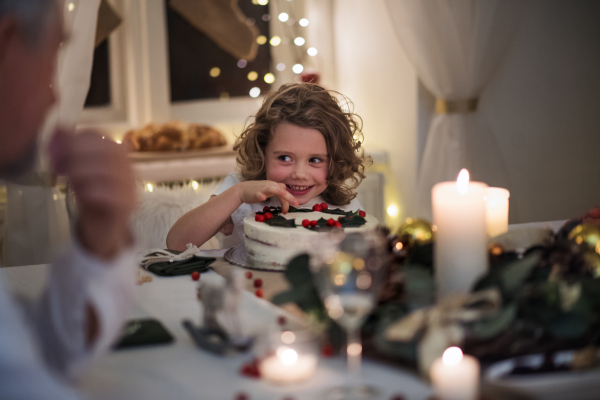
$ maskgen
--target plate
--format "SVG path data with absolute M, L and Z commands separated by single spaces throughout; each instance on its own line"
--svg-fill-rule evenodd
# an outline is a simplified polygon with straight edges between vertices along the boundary
M 511 398 L 511 394 L 523 396 L 527 398 L 549 400 L 563 400 L 567 399 L 588 400 L 600 398 L 600 369 L 581 371 L 566 371 L 544 372 L 519 375 L 509 375 L 516 367 L 526 367 L 538 369 L 544 364 L 544 354 L 533 354 L 504 360 L 493 364 L 484 371 L 483 378 L 484 382 L 493 392 L 502 393 Z M 573 357 L 574 351 L 561 351 L 554 355 L 553 363 L 556 367 L 570 363 Z
M 245 246 L 236 246 L 227 250 L 224 255 L 224 259 L 230 263 L 246 269 L 263 271 L 280 272 L 284 272 L 285 268 L 275 266 L 265 263 L 258 262 L 249 258 Z

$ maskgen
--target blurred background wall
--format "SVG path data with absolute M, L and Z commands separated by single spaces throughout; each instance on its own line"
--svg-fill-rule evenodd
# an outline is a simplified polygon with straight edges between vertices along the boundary
M 493 131 L 510 178 L 511 223 L 566 219 L 584 213 L 590 206 L 600 204 L 600 161 L 598 155 L 600 141 L 600 2 L 591 0 L 531 0 L 528 5 L 523 23 L 509 52 L 480 99 L 480 116 Z M 429 121 L 433 112 L 434 99 L 420 84 L 395 35 L 383 0 L 334 0 L 334 38 L 338 89 L 352 98 L 365 122 L 366 144 L 387 149 L 400 192 L 400 209 L 402 216 L 412 216 L 416 213 L 414 187 Z M 471 138 L 474 176 L 485 181 L 498 166 L 490 164 L 482 145 L 476 137 Z

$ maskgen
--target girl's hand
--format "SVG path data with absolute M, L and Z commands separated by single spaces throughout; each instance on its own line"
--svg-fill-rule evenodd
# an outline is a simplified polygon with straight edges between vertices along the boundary
M 275 196 L 280 200 L 283 214 L 288 213 L 289 205 L 298 206 L 299 202 L 294 196 L 287 191 L 285 184 L 267 180 L 262 180 L 258 181 L 247 181 L 239 184 L 241 189 L 240 194 L 241 202 L 250 204 L 259 203 L 270 197 Z

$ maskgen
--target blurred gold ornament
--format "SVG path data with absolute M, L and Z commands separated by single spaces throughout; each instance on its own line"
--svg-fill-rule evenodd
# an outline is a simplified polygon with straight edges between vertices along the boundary
M 490 253 L 494 256 L 500 256 L 504 251 L 504 247 L 498 244 L 493 243 L 491 244 L 490 244 L 488 248 Z
M 600 255 L 596 252 L 586 252 L 583 257 L 591 273 L 593 274 L 594 278 L 596 278 L 600 277 Z
M 596 225 L 592 224 L 581 224 L 573 228 L 569 234 L 568 239 L 584 247 L 584 249 L 600 254 L 600 227 Z
M 434 232 L 431 225 L 428 221 L 421 219 L 414 219 L 408 218 L 404 224 L 402 224 L 397 233 L 398 238 L 401 240 L 408 237 L 410 243 L 413 244 L 422 245 L 430 243 L 434 240 Z

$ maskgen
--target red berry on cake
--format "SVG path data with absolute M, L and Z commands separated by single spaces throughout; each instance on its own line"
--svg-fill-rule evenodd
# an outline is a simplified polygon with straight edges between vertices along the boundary
M 274 217 L 273 216 L 270 212 L 265 212 L 264 217 L 265 220 L 268 220 Z
M 366 217 L 366 212 L 362 210 L 359 211 L 359 216 L 364 217 L 362 218 Z
M 310 220 L 310 226 L 315 227 L 317 226 L 317 222 L 316 220 L 312 220 L 311 222 Z
M 200 275 L 199 271 L 194 271 L 191 275 L 192 280 L 197 281 L 200 279 Z
M 248 279 L 252 279 L 253 275 L 252 272 L 248 271 L 245 273 L 245 277 Z
M 318 212 L 322 211 L 321 205 L 319 204 L 314 204 L 312 209 L 314 209 L 312 210 Z
M 257 291 L 256 289 L 255 295 L 260 298 L 263 298 L 264 295 L 263 290 L 259 289 Z
M 262 279 L 258 278 L 254 280 L 254 286 L 255 288 L 259 288 L 262 287 L 263 282 Z
M 255 216 L 255 221 L 260 222 L 264 222 L 265 220 L 265 215 L 257 214 Z
M 302 226 L 304 227 L 308 227 L 310 224 L 310 220 L 306 219 L 305 218 L 302 222 Z
M 320 205 L 322 210 L 327 210 L 328 208 L 328 204 L 326 203 L 321 203 Z
M 263 208 L 263 212 L 267 212 L 270 211 L 270 207 L 268 206 L 264 206 Z
M 330 226 L 334 226 L 336 221 L 332 218 L 331 218 L 327 220 L 327 225 Z
M 342 226 L 341 222 L 337 221 L 335 221 L 334 227 L 339 228 L 343 227 Z

